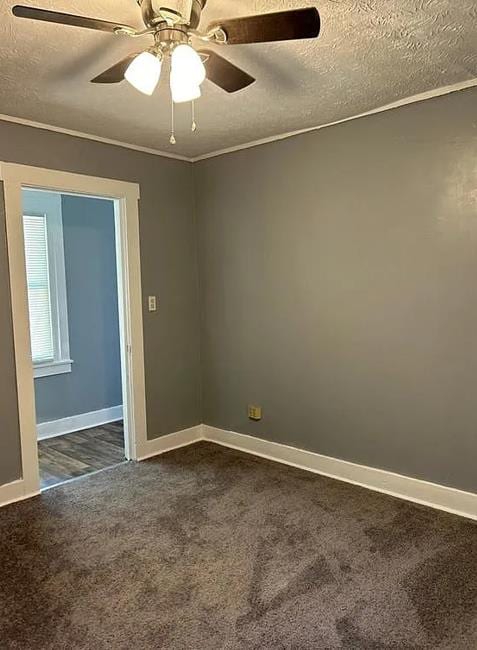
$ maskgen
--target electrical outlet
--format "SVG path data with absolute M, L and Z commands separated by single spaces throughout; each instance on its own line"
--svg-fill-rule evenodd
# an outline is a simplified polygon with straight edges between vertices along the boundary
M 156 296 L 148 296 L 148 311 L 151 312 L 155 312 L 157 309 Z
M 248 405 L 248 418 L 256 421 L 261 420 L 262 416 L 262 410 L 260 406 L 250 405 Z

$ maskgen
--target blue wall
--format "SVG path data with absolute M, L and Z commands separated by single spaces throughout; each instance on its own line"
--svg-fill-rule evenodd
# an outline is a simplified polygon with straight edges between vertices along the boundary
M 70 355 L 73 361 L 71 373 L 35 379 L 37 422 L 49 421 L 98 410 L 122 404 L 116 265 L 114 210 L 113 202 L 109 200 L 62 195 L 61 200 L 64 242 L 69 331 Z

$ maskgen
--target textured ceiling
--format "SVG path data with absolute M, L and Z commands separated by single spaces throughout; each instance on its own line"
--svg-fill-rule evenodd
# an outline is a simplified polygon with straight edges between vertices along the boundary
M 202 24 L 214 19 L 316 5 L 322 16 L 322 32 L 319 40 L 309 41 L 220 47 L 221 53 L 256 77 L 258 83 L 234 95 L 228 95 L 208 82 L 203 84 L 203 95 L 197 106 L 199 131 L 190 134 L 188 105 L 181 105 L 176 112 L 176 146 L 169 145 L 170 100 L 165 77 L 152 99 L 139 94 L 125 82 L 115 86 L 98 86 L 88 83 L 95 75 L 141 45 L 148 46 L 152 37 L 134 40 L 75 28 L 12 18 L 10 8 L 15 2 L 3 0 L 0 5 L 0 113 L 191 157 L 283 133 L 340 120 L 410 96 L 477 77 L 477 0 L 288 0 L 208 0 Z M 25 4 L 97 17 L 141 26 L 140 12 L 135 0 L 25 0 Z

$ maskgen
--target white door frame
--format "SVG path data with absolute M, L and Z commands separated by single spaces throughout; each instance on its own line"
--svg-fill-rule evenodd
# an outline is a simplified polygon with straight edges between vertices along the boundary
M 114 199 L 115 213 L 121 355 L 121 360 L 124 412 L 126 457 L 133 460 L 139 458 L 147 441 L 146 420 L 142 306 L 139 234 L 139 214 L 138 210 L 139 184 L 4 162 L 0 162 L 0 179 L 4 184 L 4 190 L 7 242 L 12 310 L 22 467 L 22 491 L 25 496 L 38 493 L 40 488 L 38 458 L 33 367 L 31 356 L 29 318 L 23 228 L 22 187 L 51 190 L 66 193 Z

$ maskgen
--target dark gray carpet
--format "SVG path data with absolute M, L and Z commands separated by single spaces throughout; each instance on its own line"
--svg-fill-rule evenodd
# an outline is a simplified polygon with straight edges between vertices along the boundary
M 0 648 L 5 649 L 112 649 L 150 648 L 185 649 L 397 649 L 477 649 L 477 524 L 329 479 L 248 456 L 204 442 L 150 461 L 119 466 L 52 490 L 35 499 L 0 510 Z

